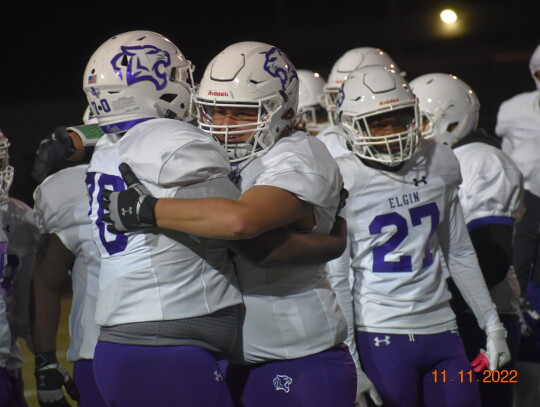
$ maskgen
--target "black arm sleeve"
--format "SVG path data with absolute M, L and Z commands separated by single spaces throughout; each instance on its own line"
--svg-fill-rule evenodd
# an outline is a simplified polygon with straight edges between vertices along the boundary
M 513 226 L 509 225 L 495 224 L 487 224 L 474 229 L 469 233 L 488 289 L 493 287 L 503 281 L 512 263 L 512 258 L 513 252 L 512 248 Z M 468 307 L 466 303 L 453 281 L 449 278 L 448 286 L 452 294 L 451 304 L 452 308 L 458 317 L 458 325 L 461 312 L 465 311 Z
M 476 228 L 470 231 L 470 236 L 477 255 L 480 266 L 488 288 L 491 288 L 503 281 L 512 263 L 513 250 L 512 249 L 513 226 L 500 224 L 488 224 Z

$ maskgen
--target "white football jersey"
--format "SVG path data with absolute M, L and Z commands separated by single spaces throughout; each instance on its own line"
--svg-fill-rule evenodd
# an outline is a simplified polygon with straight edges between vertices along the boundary
M 11 334 L 7 318 L 6 303 L 3 295 L 0 291 L 0 368 L 5 368 L 7 363 L 11 347 Z M 3 273 L 7 259 L 7 254 L 8 246 L 7 237 L 4 232 L 3 228 L 0 228 L 0 283 L 3 283 Z M 1 213 L 0 215 L 0 222 L 3 223 Z
M 457 147 L 453 150 L 459 162 L 463 180 L 459 190 L 459 196 L 465 219 L 469 228 L 479 225 L 498 223 L 513 225 L 515 219 L 518 219 L 522 210 L 523 177 L 515 163 L 501 150 L 482 142 L 473 142 Z M 496 305 L 498 313 L 515 313 L 518 308 L 519 285 L 514 271 L 512 267 L 504 280 L 490 290 L 491 297 Z
M 328 280 L 324 265 L 286 266 L 263 268 L 254 267 L 239 257 L 236 261 L 238 278 L 245 304 L 246 312 L 243 328 L 242 349 L 238 349 L 233 361 L 239 363 L 254 363 L 278 359 L 292 359 L 320 352 L 342 342 L 346 335 L 346 323 Z M 317 139 L 301 131 L 279 140 L 270 150 L 251 161 L 241 171 L 240 187 L 243 192 L 254 186 L 273 186 L 289 191 L 300 199 L 312 204 L 315 211 L 317 226 L 308 233 L 328 233 L 333 225 L 338 205 L 342 179 L 337 166 L 323 144 Z
M 332 157 L 336 158 L 350 153 L 346 143 L 347 135 L 344 129 L 338 125 L 329 125 L 319 133 L 315 136 L 325 144 Z
M 540 151 L 540 91 L 534 91 L 520 94 L 513 97 L 502 103 L 499 109 L 495 131 L 498 136 L 502 138 L 502 149 L 517 165 L 524 177 L 524 185 L 525 189 L 540 197 L 540 160 L 538 160 L 538 151 Z
M 118 169 L 119 163 L 126 162 L 153 195 L 160 198 L 174 198 L 183 186 L 228 176 L 230 166 L 227 154 L 212 137 L 193 126 L 177 120 L 165 119 L 153 119 L 137 125 L 116 141 L 115 136 L 107 135 L 98 142 L 87 173 L 87 186 L 91 199 L 90 218 L 92 222 L 93 236 L 101 257 L 96 319 L 98 325 L 107 326 L 135 322 L 171 320 L 205 315 L 242 302 L 226 246 L 217 240 L 190 237 L 184 233 L 152 228 L 135 232 L 115 234 L 108 232 L 100 218 L 103 211 L 99 204 L 103 189 L 124 190 L 125 185 Z M 230 184 L 235 193 L 234 200 L 238 195 L 238 191 Z
M 12 339 L 12 348 L 7 367 L 9 371 L 21 368 L 23 363 L 22 352 L 17 341 L 18 338 L 24 338 L 27 343 L 31 343 L 30 311 L 29 307 L 31 286 L 37 243 L 39 239 L 39 231 L 34 222 L 34 214 L 32 209 L 24 203 L 14 198 L 8 198 L 7 202 L 1 206 L 3 221 L 3 228 L 9 240 L 7 262 L 4 269 L 4 280 L 2 284 L 2 290 L 6 297 L 6 303 Z
M 61 170 L 45 179 L 34 191 L 34 206 L 36 222 L 42 234 L 56 234 L 63 244 L 74 256 L 75 260 L 71 270 L 72 290 L 72 300 L 69 320 L 70 342 L 67 354 L 68 360 L 72 362 L 83 359 L 93 359 L 94 351 L 99 333 L 99 327 L 95 322 L 95 314 L 98 289 L 98 280 L 100 265 L 98 252 L 92 237 L 91 223 L 88 217 L 89 201 L 85 180 L 88 165 L 79 165 Z
M 441 265 L 441 255 L 445 256 L 451 276 L 456 279 L 456 283 L 475 312 L 482 327 L 492 327 L 499 322 L 486 287 L 467 231 L 457 195 L 461 177 L 457 160 L 449 148 L 431 141 L 424 141 L 420 150 L 396 172 L 377 170 L 364 165 L 357 156 L 351 153 L 336 160 L 342 172 L 349 197 L 342 213 L 347 220 L 349 235 L 349 248 L 341 258 L 329 262 L 328 267 L 342 307 L 348 315 L 354 315 L 355 330 L 371 332 L 405 334 L 433 334 L 457 328 L 454 315 L 448 303 L 450 296 Z M 354 273 L 352 300 L 346 283 L 349 271 L 349 261 Z M 469 283 L 474 289 L 474 295 L 465 289 Z M 484 299 L 475 301 L 475 294 Z

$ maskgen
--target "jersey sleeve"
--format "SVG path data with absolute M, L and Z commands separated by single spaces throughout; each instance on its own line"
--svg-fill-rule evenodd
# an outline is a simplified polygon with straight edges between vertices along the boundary
M 473 143 L 456 149 L 463 177 L 463 181 L 460 187 L 459 196 L 466 222 L 469 228 L 489 224 L 505 224 L 512 225 L 520 210 L 523 186 L 523 178 L 518 168 L 503 152 L 492 147 L 481 143 Z
M 151 191 L 153 186 L 167 189 L 171 189 L 219 177 L 227 176 L 230 171 L 230 163 L 226 152 L 212 137 L 191 125 L 171 119 L 154 119 L 136 126 L 122 139 L 117 143 L 120 160 L 130 165 L 141 181 L 148 183 Z
M 34 192 L 34 213 L 35 221 L 41 233 L 46 234 L 57 234 L 66 248 L 74 254 L 77 249 L 71 244 L 79 240 L 77 235 L 81 217 L 87 217 L 89 207 L 78 206 L 82 197 L 89 200 L 86 187 L 83 181 L 87 165 L 74 167 L 65 169 L 48 177 L 42 184 L 38 186 Z
M 277 187 L 290 192 L 302 200 L 319 207 L 337 207 L 336 199 L 339 200 L 339 192 L 343 184 L 342 177 L 336 163 L 322 142 L 314 138 L 301 140 L 286 140 L 281 144 L 274 146 L 278 153 L 266 154 L 263 158 L 266 169 L 253 185 L 264 185 Z

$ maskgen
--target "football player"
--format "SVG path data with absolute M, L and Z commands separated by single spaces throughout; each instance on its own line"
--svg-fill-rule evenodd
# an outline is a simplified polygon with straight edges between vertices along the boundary
M 540 140 L 537 136 L 540 124 L 540 44 L 532 55 L 529 65 L 531 74 L 538 90 L 519 94 L 503 102 L 499 109 L 495 131 L 498 136 L 502 138 L 502 148 L 514 161 L 520 169 L 524 176 L 525 195 L 524 200 L 526 211 L 522 220 L 516 226 L 516 234 L 514 244 L 514 263 L 523 294 L 527 293 L 527 286 L 530 280 L 533 290 L 540 290 L 540 263 L 538 259 L 540 248 L 540 171 L 538 158 L 536 152 L 540 147 Z
M 349 247 L 340 258 L 329 263 L 330 277 L 349 325 L 348 343 L 352 350 L 357 344 L 361 365 L 381 396 L 384 406 L 406 407 L 451 405 L 476 406 L 480 403 L 477 381 L 459 380 L 460 376 L 471 369 L 458 333 L 455 317 L 448 303 L 450 296 L 441 264 L 441 256 L 445 256 L 449 271 L 487 335 L 487 353 L 490 369 L 496 369 L 508 362 L 509 352 L 505 341 L 506 331 L 500 322 L 484 282 L 466 228 L 458 198 L 458 186 L 461 181 L 458 162 L 450 149 L 432 141 L 420 140 L 418 101 L 401 75 L 382 66 L 367 66 L 350 73 L 340 89 L 336 102 L 338 116 L 349 137 L 351 152 L 336 159 L 344 178 L 349 197 L 343 213 L 347 220 L 349 233 Z M 354 272 L 352 292 L 349 283 L 350 267 Z
M 527 371 L 528 379 L 519 381 L 517 387 L 519 405 L 534 405 L 540 402 L 540 334 L 540 324 L 538 317 L 540 309 L 540 171 L 537 152 L 540 148 L 540 139 L 537 135 L 540 127 L 540 44 L 532 54 L 529 64 L 529 69 L 537 89 L 533 91 L 518 94 L 503 102 L 499 108 L 495 133 L 502 138 L 502 148 L 514 161 L 523 174 L 525 191 L 524 198 L 525 212 L 522 219 L 516 225 L 515 235 L 513 244 L 514 254 L 513 262 L 521 288 L 523 311 L 527 321 L 524 325 L 524 335 L 521 342 L 519 356 L 520 371 Z
M 477 95 L 469 85 L 455 76 L 443 73 L 429 73 L 416 78 L 410 82 L 411 89 L 419 99 L 419 105 L 425 126 L 424 135 L 452 148 L 459 162 L 463 181 L 459 189 L 459 196 L 469 234 L 477 255 L 483 275 L 500 318 L 508 333 L 507 340 L 512 360 L 503 368 L 509 371 L 515 369 L 515 360 L 519 346 L 520 333 L 519 316 L 519 284 L 514 270 L 511 266 L 512 258 L 512 239 L 514 231 L 514 223 L 522 214 L 523 181 L 521 173 L 515 164 L 500 148 L 500 140 L 477 127 L 480 105 Z M 469 360 L 473 360 L 485 342 L 485 336 L 454 284 L 450 284 L 452 305 Z M 483 406 L 511 407 L 513 403 L 513 385 L 509 383 L 485 383 L 480 379 L 480 389 Z
M 0 406 L 8 406 L 15 405 L 14 393 L 13 393 L 8 372 L 6 368 L 12 343 L 11 338 L 11 333 L 8 321 L 6 309 L 6 302 L 3 293 L 0 292 Z M 7 262 L 7 252 L 8 246 L 7 237 L 2 227 L 0 229 L 0 284 L 3 283 L 5 266 Z M 2 175 L 2 184 L 4 184 L 4 178 Z M 2 221 L 1 214 L 0 215 L 0 221 Z
M 181 120 L 187 116 L 191 98 L 193 66 L 172 42 L 158 33 L 147 31 L 131 31 L 114 36 L 101 45 L 90 58 L 84 74 L 83 89 L 101 127 L 107 133 L 97 144 L 86 175 L 86 183 L 91 202 L 90 216 L 93 238 L 101 257 L 96 315 L 96 321 L 101 330 L 94 354 L 94 372 L 100 392 L 108 404 L 130 406 L 232 406 L 232 401 L 215 356 L 229 353 L 235 343 L 238 308 L 242 301 L 225 244 L 218 242 L 192 238 L 184 234 L 159 234 L 150 229 L 137 233 L 113 235 L 106 230 L 100 216 L 99 200 L 105 188 L 120 190 L 125 188 L 118 167 L 125 160 L 142 174 L 149 188 L 158 196 L 214 194 L 226 196 L 237 193 L 224 180 L 228 181 L 229 164 L 226 156 L 214 140 Z
M 33 279 L 34 319 L 33 334 L 36 357 L 36 381 L 38 388 L 38 401 L 44 405 L 55 403 L 67 403 L 61 387 L 64 386 L 72 398 L 78 400 L 78 406 L 94 406 L 98 407 L 106 405 L 99 392 L 93 374 L 93 355 L 99 332 L 99 328 L 95 321 L 95 306 L 98 290 L 99 254 L 93 241 L 90 221 L 87 214 L 89 201 L 85 181 L 87 163 L 61 170 L 45 179 L 34 191 L 34 206 L 36 222 L 41 231 L 40 252 Z M 73 364 L 74 377 L 72 381 L 65 369 L 58 364 L 56 357 L 56 339 L 60 314 L 60 303 L 66 279 L 71 275 L 72 297 L 70 316 L 70 340 L 67 357 Z
M 342 129 L 339 125 L 339 120 L 336 116 L 336 100 L 340 86 L 341 86 L 351 72 L 364 66 L 375 65 L 379 65 L 395 71 L 405 77 L 405 72 L 402 72 L 389 54 L 379 48 L 371 47 L 354 48 L 344 53 L 333 65 L 327 81 L 324 87 L 323 105 L 326 107 L 330 124 L 325 128 L 321 130 L 317 137 L 324 142 L 333 157 L 337 157 L 349 153 L 346 143 L 346 136 L 342 133 Z
M 328 115 L 326 110 L 321 104 L 324 91 L 325 81 L 319 73 L 303 69 L 297 70 L 299 82 L 299 92 L 298 111 L 302 116 L 306 123 L 307 130 L 313 137 L 321 131 L 328 126 Z
M 31 350 L 32 344 L 30 329 L 30 314 L 29 305 L 30 301 L 31 281 L 39 232 L 35 226 L 32 209 L 21 201 L 9 196 L 9 191 L 14 175 L 14 169 L 9 163 L 9 141 L 0 131 L 0 208 L 3 230 L 9 242 L 3 268 L 2 276 L 3 280 L 0 284 L 0 292 L 5 300 L 8 321 L 11 333 L 11 349 L 6 366 L 10 379 L 16 407 L 27 407 L 24 395 L 24 384 L 22 376 L 23 356 L 18 339 L 23 338 Z
M 315 232 L 327 233 L 333 225 L 340 204 L 341 176 L 333 159 L 320 141 L 297 129 L 298 77 L 296 70 L 284 53 L 274 46 L 257 42 L 240 42 L 227 47 L 210 62 L 203 75 L 195 97 L 199 113 L 199 127 L 220 142 L 228 155 L 234 170 L 232 176 L 242 193 L 238 199 L 157 199 L 147 191 L 141 191 L 136 179 L 130 191 L 114 192 L 103 200 L 103 206 L 111 211 L 102 218 L 112 222 L 111 229 L 119 231 L 136 228 L 143 224 L 151 224 L 196 235 L 235 240 L 250 239 L 277 228 L 287 227 L 312 236 Z M 348 349 L 342 343 L 346 334 L 346 324 L 326 275 L 324 265 L 313 264 L 308 256 L 294 265 L 261 267 L 250 264 L 242 255 L 235 259 L 238 280 L 245 306 L 239 339 L 228 366 L 226 377 L 236 402 L 244 406 L 352 406 L 355 400 L 356 386 L 355 367 Z M 125 211 L 129 206 L 135 211 L 131 214 Z

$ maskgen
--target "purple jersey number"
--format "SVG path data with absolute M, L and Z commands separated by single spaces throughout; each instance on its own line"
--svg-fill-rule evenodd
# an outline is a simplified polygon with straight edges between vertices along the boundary
M 121 191 L 125 190 L 125 185 L 123 179 L 118 176 L 107 174 L 98 174 L 94 172 L 91 172 L 86 175 L 86 184 L 89 192 L 90 200 L 90 215 L 93 210 L 93 198 L 96 187 L 98 191 L 96 199 L 97 215 L 95 222 L 99 232 L 99 237 L 103 246 L 109 255 L 112 255 L 123 251 L 127 248 L 128 238 L 124 233 L 119 233 L 114 235 L 114 239 L 108 241 L 106 236 L 105 225 L 101 218 L 105 210 L 99 206 L 104 189 L 111 189 L 115 191 Z
M 412 256 L 408 255 L 404 255 L 400 256 L 399 261 L 386 261 L 385 256 L 397 249 L 400 244 L 406 239 L 409 234 L 409 228 L 406 218 L 395 212 L 387 213 L 387 214 L 376 216 L 369 226 L 370 235 L 376 235 L 381 233 L 384 227 L 391 226 L 396 226 L 396 232 L 384 243 L 373 249 L 373 272 L 413 272 Z M 440 220 L 440 215 L 436 203 L 432 202 L 425 205 L 408 209 L 412 227 L 417 226 L 422 224 L 425 217 L 431 219 L 431 228 L 424 247 L 424 255 L 422 267 L 427 267 L 433 263 L 433 255 L 430 250 L 430 244 Z

